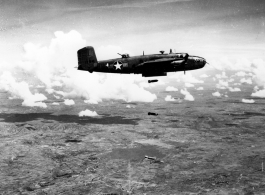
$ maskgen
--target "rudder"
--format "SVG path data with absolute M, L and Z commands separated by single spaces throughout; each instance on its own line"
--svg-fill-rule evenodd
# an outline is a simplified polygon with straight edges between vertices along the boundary
M 94 49 L 92 46 L 87 46 L 77 51 L 78 61 L 78 70 L 90 71 L 88 72 L 92 73 L 95 68 L 96 67 L 98 62 L 96 56 Z

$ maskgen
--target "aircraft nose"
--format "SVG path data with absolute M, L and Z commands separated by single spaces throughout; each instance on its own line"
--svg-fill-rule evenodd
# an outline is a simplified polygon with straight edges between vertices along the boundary
M 199 67 L 200 65 L 200 68 L 203 68 L 207 62 L 205 61 L 207 60 L 203 59 L 200 61 Z
M 207 63 L 206 60 L 203 60 L 202 62 L 202 66 L 203 68 L 206 64 Z

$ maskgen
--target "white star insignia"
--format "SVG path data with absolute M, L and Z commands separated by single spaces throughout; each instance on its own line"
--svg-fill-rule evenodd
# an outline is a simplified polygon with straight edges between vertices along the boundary
M 106 66 L 109 67 L 109 64 L 107 62 Z
M 122 63 L 118 61 L 117 60 L 116 64 L 113 65 L 116 67 L 116 70 L 120 69 L 121 70 Z

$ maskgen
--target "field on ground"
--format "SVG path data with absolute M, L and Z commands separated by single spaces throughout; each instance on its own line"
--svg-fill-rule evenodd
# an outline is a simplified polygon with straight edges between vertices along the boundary
M 65 105 L 53 106 L 47 102 L 48 107 L 44 113 L 43 109 L 22 107 L 20 100 L 6 100 L 8 95 L 1 92 L 0 135 L 0 194 L 70 194 L 139 194 L 154 195 L 169 194 L 264 194 L 265 190 L 265 145 L 264 118 L 265 114 L 264 99 L 255 99 L 255 104 L 245 104 L 239 101 L 238 95 L 229 94 L 229 98 L 219 98 L 203 94 L 209 94 L 213 91 L 190 91 L 196 98 L 195 102 L 183 101 L 167 102 L 160 100 L 150 103 L 127 103 L 120 101 L 105 101 L 98 105 L 90 105 L 83 103 L 83 100 L 76 100 L 76 105 L 66 107 Z M 79 117 L 77 113 L 85 108 L 98 111 L 99 117 Z M 164 91 L 158 95 L 163 98 L 168 92 Z M 159 114 L 156 116 L 148 115 L 148 111 Z

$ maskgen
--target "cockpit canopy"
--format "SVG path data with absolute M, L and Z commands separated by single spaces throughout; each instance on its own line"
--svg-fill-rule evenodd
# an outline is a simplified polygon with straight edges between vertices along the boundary
M 189 55 L 186 53 L 175 53 L 176 57 L 179 58 L 188 58 Z

